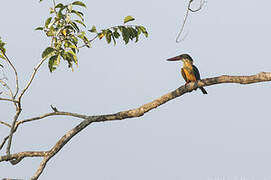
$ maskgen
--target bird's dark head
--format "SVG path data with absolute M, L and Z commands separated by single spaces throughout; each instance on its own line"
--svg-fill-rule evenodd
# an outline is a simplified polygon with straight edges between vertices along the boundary
M 190 55 L 186 54 L 181 54 L 181 55 L 171 58 L 167 59 L 167 61 L 179 61 L 180 60 L 184 62 L 185 64 L 185 62 L 189 63 L 193 63 L 193 60 Z

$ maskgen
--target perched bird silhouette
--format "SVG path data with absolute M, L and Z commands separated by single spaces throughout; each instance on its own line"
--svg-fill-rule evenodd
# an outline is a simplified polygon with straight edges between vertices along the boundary
M 194 82 L 201 79 L 200 76 L 200 74 L 198 68 L 194 65 L 193 64 L 193 60 L 190 55 L 186 54 L 181 54 L 181 55 L 171 58 L 167 59 L 167 61 L 176 61 L 180 60 L 183 61 L 183 68 L 181 68 L 181 73 L 183 77 L 186 82 L 186 83 L 193 82 Z M 200 87 L 200 91 L 201 90 L 203 94 L 207 94 L 207 91 L 202 87 Z

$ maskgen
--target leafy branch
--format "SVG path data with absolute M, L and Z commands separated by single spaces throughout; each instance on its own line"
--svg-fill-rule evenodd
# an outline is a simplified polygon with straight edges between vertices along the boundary
M 51 38 L 51 45 L 44 50 L 42 54 L 42 58 L 49 58 L 48 65 L 50 72 L 54 71 L 60 63 L 61 59 L 65 60 L 68 64 L 68 67 L 73 70 L 73 64 L 78 65 L 78 53 L 80 48 L 86 47 L 90 48 L 93 41 L 98 38 L 101 39 L 105 37 L 108 44 L 112 41 L 116 44 L 116 40 L 121 36 L 126 45 L 130 40 L 135 40 L 137 42 L 141 33 L 143 33 L 147 38 L 148 34 L 145 27 L 140 25 L 126 25 L 116 26 L 101 30 L 99 33 L 94 25 L 89 31 L 91 33 L 97 34 L 91 39 L 88 38 L 85 29 L 87 28 L 85 24 L 84 13 L 76 9 L 80 7 L 86 8 L 86 6 L 83 2 L 79 1 L 75 1 L 65 5 L 61 3 L 56 4 L 54 1 L 54 8 L 51 8 L 50 11 L 51 16 L 46 19 L 44 26 L 38 27 L 37 26 L 36 30 L 40 30 L 44 32 L 47 37 Z M 132 16 L 128 16 L 124 18 L 124 24 L 129 22 L 135 20 Z M 84 44 L 79 46 L 79 42 L 80 41 Z
M 51 39 L 51 43 L 42 53 L 42 58 L 35 68 L 25 86 L 19 94 L 18 74 L 16 69 L 6 54 L 5 43 L 0 39 L 0 59 L 3 59 L 13 69 L 15 76 L 16 89 L 14 93 L 7 83 L 2 80 L 1 79 L 0 84 L 8 90 L 11 98 L 0 97 L 0 101 L 5 101 L 12 102 L 16 108 L 16 112 L 11 125 L 10 126 L 10 132 L 8 136 L 4 138 L 4 142 L 0 145 L 0 150 L 8 139 L 6 151 L 8 157 L 9 156 L 12 142 L 12 137 L 18 126 L 18 119 L 22 111 L 22 107 L 21 99 L 32 83 L 39 69 L 48 58 L 48 65 L 50 72 L 53 72 L 57 67 L 62 59 L 68 62 L 68 67 L 73 69 L 73 64 L 78 65 L 79 41 L 84 43 L 83 47 L 90 47 L 92 41 L 99 37 L 100 40 L 104 35 L 108 43 L 110 43 L 112 38 L 115 43 L 115 38 L 122 36 L 126 44 L 131 40 L 136 39 L 136 43 L 139 37 L 142 32 L 147 38 L 148 34 L 144 26 L 136 25 L 128 25 L 116 26 L 103 30 L 100 32 L 95 31 L 96 35 L 95 37 L 89 40 L 86 35 L 86 31 L 81 28 L 86 28 L 84 17 L 84 14 L 77 8 L 86 8 L 86 5 L 80 1 L 75 1 L 65 5 L 61 3 L 56 4 L 55 0 L 53 0 L 53 8 L 50 8 L 50 16 L 45 21 L 44 26 L 37 27 L 36 30 L 42 31 L 45 35 Z M 128 15 L 124 20 L 124 24 L 134 20 L 134 18 Z M 1 60 L 0 62 L 0 68 L 4 68 Z M 0 95 L 2 95 L 1 91 Z

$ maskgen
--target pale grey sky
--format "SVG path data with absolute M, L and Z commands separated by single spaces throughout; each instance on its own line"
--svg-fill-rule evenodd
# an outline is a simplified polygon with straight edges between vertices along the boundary
M 84 49 L 80 51 L 79 67 L 72 72 L 63 64 L 54 73 L 50 73 L 46 63 L 41 69 L 23 100 L 23 111 L 21 119 L 43 114 L 51 111 L 50 104 L 54 105 L 60 110 L 87 114 L 91 115 L 112 113 L 137 107 L 181 86 L 184 82 L 180 75 L 181 62 L 165 62 L 167 58 L 188 52 L 194 59 L 195 65 L 199 68 L 202 78 L 224 75 L 249 75 L 264 71 L 271 71 L 270 50 L 271 35 L 270 1 L 245 0 L 209 1 L 200 12 L 191 15 L 185 29 L 189 34 L 183 43 L 176 44 L 175 39 L 181 25 L 187 4 L 187 0 L 155 1 L 140 0 L 136 1 L 116 0 L 112 1 L 84 1 L 88 7 L 85 13 L 86 24 L 90 27 L 95 24 L 98 29 L 121 23 L 126 14 L 136 17 L 136 23 L 146 26 L 149 32 L 149 38 L 141 38 L 138 43 L 108 45 L 103 41 L 96 41 L 92 49 Z M 141 117 L 123 121 L 92 124 L 69 142 L 48 164 L 40 180 L 53 179 L 139 180 L 183 180 L 234 180 L 244 178 L 248 180 L 271 180 L 270 164 L 271 158 L 270 86 L 268 82 L 248 85 L 224 84 L 207 87 L 208 95 L 203 95 L 198 91 L 186 94 L 165 104 Z M 1 20 L 0 35 L 7 43 L 8 55 L 18 70 L 20 78 L 20 85 L 24 86 L 35 65 L 39 62 L 42 50 L 49 45 L 49 40 L 40 32 L 34 31 L 34 28 L 43 24 L 52 1 L 46 0 L 41 4 L 37 1 L 2 1 L 0 14 Z M 12 152 L 36 150 L 49 150 L 61 136 L 81 121 L 77 119 L 64 117 L 54 117 L 23 125 L 14 136 Z M 27 179 L 33 175 L 41 160 L 40 158 L 27 158 L 14 167 L 8 163 L 0 163 L 0 179 L 5 177 Z M 11 122 L 14 110 L 10 103 L 0 102 L 0 120 Z M 9 133 L 6 127 L 0 125 L 0 138 Z M 6 70 L 5 74 L 10 75 L 10 71 Z M 13 82 L 12 76 L 8 81 Z

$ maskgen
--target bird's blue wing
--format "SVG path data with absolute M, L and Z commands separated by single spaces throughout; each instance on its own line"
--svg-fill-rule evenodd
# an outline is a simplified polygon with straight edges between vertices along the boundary
M 197 80 L 198 80 L 202 79 L 200 77 L 200 73 L 197 67 L 193 65 L 193 71 L 195 76 Z

